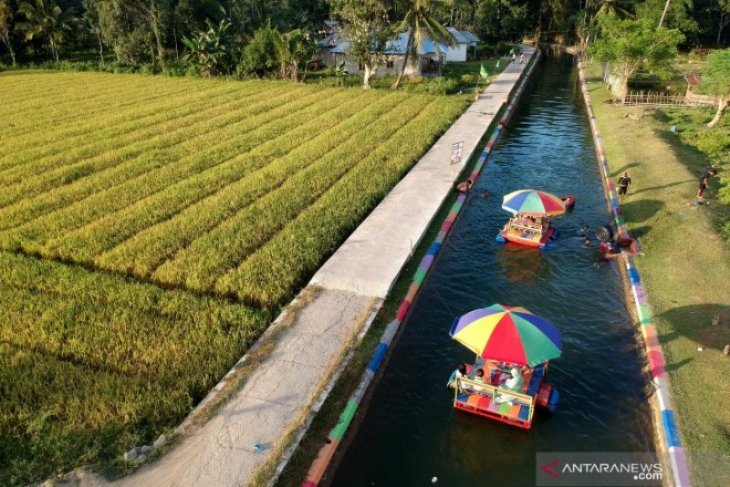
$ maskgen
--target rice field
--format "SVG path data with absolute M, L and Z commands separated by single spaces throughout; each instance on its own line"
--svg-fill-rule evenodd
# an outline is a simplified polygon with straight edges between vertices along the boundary
M 465 108 L 465 98 L 327 88 L 270 81 L 201 80 L 98 73 L 58 73 L 21 71 L 0 73 L 0 195 L 0 483 L 24 483 L 81 465 L 115 465 L 124 450 L 151 440 L 180 421 L 266 327 L 272 317 Z

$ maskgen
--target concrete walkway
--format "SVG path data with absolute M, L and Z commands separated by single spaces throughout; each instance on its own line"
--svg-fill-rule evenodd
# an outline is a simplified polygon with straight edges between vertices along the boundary
M 450 166 L 452 144 L 463 142 L 463 162 L 468 160 L 518 80 L 523 66 L 511 62 L 504 71 L 438 141 L 316 274 L 295 305 L 291 305 L 261 339 L 275 336 L 273 348 L 258 364 L 244 385 L 201 427 L 183 437 L 178 445 L 158 461 L 119 481 L 121 485 L 148 486 L 237 486 L 250 484 L 263 464 L 276 459 L 287 436 L 303 424 L 359 332 L 370 323 L 410 256 L 412 250 L 420 241 L 464 166 L 464 162 Z M 533 56 L 532 48 L 525 48 L 525 66 Z M 263 452 L 254 451 L 254 444 L 264 445 Z

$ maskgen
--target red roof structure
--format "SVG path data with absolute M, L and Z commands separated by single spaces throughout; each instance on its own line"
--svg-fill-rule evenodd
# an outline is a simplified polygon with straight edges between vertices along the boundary
M 701 83 L 702 78 L 700 74 L 696 73 L 690 73 L 685 76 L 686 79 L 688 83 L 691 87 L 694 87 Z

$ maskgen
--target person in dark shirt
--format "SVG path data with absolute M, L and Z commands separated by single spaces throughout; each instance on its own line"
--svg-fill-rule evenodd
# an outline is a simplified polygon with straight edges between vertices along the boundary
M 709 183 L 709 179 L 717 174 L 717 170 L 713 168 L 703 174 L 701 178 L 697 195 L 697 199 L 702 200 L 704 192 L 706 190 Z
M 623 175 L 618 180 L 618 196 L 625 196 L 627 193 L 628 187 L 631 183 L 631 179 L 628 175 L 628 173 L 626 170 Z

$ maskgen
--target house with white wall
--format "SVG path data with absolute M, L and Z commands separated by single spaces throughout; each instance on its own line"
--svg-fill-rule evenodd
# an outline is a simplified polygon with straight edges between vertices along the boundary
M 472 46 L 476 46 L 478 39 L 471 33 L 453 28 L 448 28 L 455 41 L 454 46 L 449 46 L 445 43 L 438 43 L 428 38 L 424 39 L 418 47 L 416 56 L 409 56 L 408 64 L 404 74 L 411 76 L 418 75 L 437 74 L 444 63 L 466 61 L 468 49 Z M 323 63 L 331 67 L 341 66 L 343 62 L 345 67 L 350 74 L 361 74 L 363 70 L 356 60 L 351 59 L 348 54 L 349 42 L 344 34 L 336 27 L 329 26 L 329 30 L 326 37 L 320 42 L 321 49 L 320 56 Z M 385 62 L 379 66 L 375 74 L 376 76 L 391 75 L 399 74 L 404 61 L 408 37 L 408 32 L 398 34 L 393 40 L 389 42 L 385 52 Z
M 467 31 L 462 31 L 453 27 L 447 27 L 454 40 L 454 44 L 451 46 L 447 46 L 446 57 L 446 62 L 463 62 L 467 60 L 468 52 L 470 48 L 475 48 L 479 40 L 475 35 Z
M 405 74 L 411 76 L 415 75 L 434 74 L 439 73 L 439 65 L 443 65 L 446 60 L 447 45 L 443 43 L 437 43 L 427 38 L 417 47 L 417 56 L 410 55 L 406 69 Z M 385 62 L 379 66 L 375 74 L 377 76 L 399 74 L 404 62 L 408 37 L 408 32 L 398 34 L 396 38 L 389 42 L 384 53 Z M 350 74 L 362 74 L 363 68 L 348 55 L 349 47 L 349 41 L 343 38 L 335 39 L 334 45 L 328 48 L 325 47 L 321 53 L 321 58 L 324 64 L 332 67 L 339 66 L 344 62 L 344 66 Z

